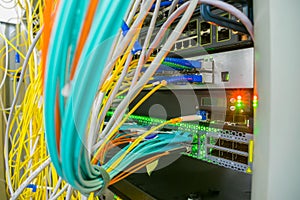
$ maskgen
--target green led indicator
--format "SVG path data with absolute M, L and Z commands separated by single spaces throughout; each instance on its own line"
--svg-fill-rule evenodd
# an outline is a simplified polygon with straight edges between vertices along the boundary
M 241 108 L 239 107 L 242 107 L 242 105 L 243 104 L 239 103 L 238 102 L 237 107 Z
M 230 77 L 229 73 L 227 74 L 226 75 L 225 80 L 228 81 L 229 81 Z

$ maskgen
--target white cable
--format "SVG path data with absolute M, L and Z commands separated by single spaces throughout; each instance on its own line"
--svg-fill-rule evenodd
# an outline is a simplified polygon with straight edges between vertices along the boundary
M 125 15 L 124 19 L 126 19 L 126 24 L 129 25 L 130 25 L 131 21 L 134 16 L 139 5 L 141 0 L 131 0 L 129 8 L 131 8 L 132 9 L 128 9 L 126 14 Z M 121 29 L 118 33 L 118 35 L 113 43 L 112 47 L 111 52 L 110 52 L 108 57 L 113 58 L 113 56 L 116 51 L 116 47 L 119 46 L 120 42 L 121 42 L 123 37 Z M 105 67 L 108 67 L 108 63 L 106 63 Z
M 28 32 L 30 36 L 30 40 L 33 41 L 33 27 L 32 18 L 33 20 L 32 15 L 32 6 L 29 0 L 26 0 L 26 4 L 27 2 L 29 16 L 28 17 L 30 20 L 31 21 L 26 23 L 29 23 L 29 28 Z M 38 65 L 37 60 L 38 62 L 37 55 L 37 51 L 35 47 L 33 51 L 34 61 L 35 77 L 39 76 L 38 75 Z
M 135 70 L 135 73 L 132 80 L 130 88 L 131 90 L 132 88 L 136 83 L 140 74 L 140 71 L 143 66 L 145 63 L 145 58 L 146 50 L 150 41 L 155 25 L 157 17 L 158 17 L 160 6 L 161 0 L 157 0 L 156 3 L 153 15 L 151 20 L 149 30 L 148 28 L 147 34 L 145 40 L 140 58 L 138 62 L 138 64 Z
M 174 31 L 171 34 L 167 42 L 166 42 L 161 50 L 143 75 L 138 82 L 126 96 L 116 109 L 113 115 L 106 126 L 102 134 L 103 138 L 97 143 L 94 145 L 93 149 L 95 149 L 99 148 L 102 143 L 109 135 L 108 133 L 112 130 L 114 130 L 119 124 L 123 117 L 122 113 L 124 113 L 125 107 L 126 109 L 129 104 L 129 103 L 134 96 L 139 93 L 144 85 L 148 82 L 149 78 L 153 75 L 163 59 L 168 53 L 178 38 L 180 37 L 181 33 L 191 17 L 197 5 L 198 1 L 196 0 L 192 0 L 183 16 L 180 20 L 176 26 Z
M 58 180 L 58 181 L 52 193 L 49 198 L 50 199 L 54 197 L 54 196 L 57 192 L 62 182 L 62 178 L 60 176 Z
M 6 54 L 5 58 L 6 56 L 5 63 L 5 69 L 4 74 L 2 80 L 0 84 L 0 90 L 1 90 L 5 82 L 7 76 L 9 61 L 9 51 L 8 53 L 9 49 L 7 39 L 5 35 L 5 31 L 4 29 L 3 34 L 0 35 L 3 37 L 5 38 L 3 38 L 5 43 Z
M 81 194 L 81 200 L 88 200 L 88 197 L 85 196 Z
M 170 16 L 175 9 L 179 1 L 180 0 L 173 0 L 172 4 L 171 5 L 169 10 L 168 17 L 170 17 Z
M 102 74 L 99 86 L 101 87 L 109 76 L 109 75 L 113 68 L 116 61 L 124 52 L 128 46 L 128 45 L 131 41 L 133 37 L 138 30 L 137 28 L 142 24 L 144 20 L 154 1 L 155 0 L 148 0 L 143 6 L 140 11 L 137 18 L 134 22 L 130 29 L 120 43 L 116 49 L 116 50 L 112 58 L 105 68 Z
M 110 107 L 113 102 L 114 99 L 118 92 L 123 80 L 124 80 L 125 77 L 132 59 L 132 54 L 131 52 L 127 59 L 125 63 L 124 69 L 123 69 L 120 77 L 110 97 L 106 103 L 106 104 L 102 113 L 100 116 L 99 123 L 97 123 L 96 128 L 96 133 L 95 131 L 94 135 L 99 132 L 100 128 L 100 124 L 104 121 L 106 114 Z M 95 136 L 92 145 L 94 145 L 96 137 Z M 91 146 L 88 148 L 92 148 L 92 146 Z M 100 134 L 99 137 L 101 136 Z
M 104 96 L 105 96 L 103 92 L 100 92 L 97 96 L 94 102 L 93 111 L 92 109 L 91 118 L 90 127 L 88 131 L 87 140 L 87 147 L 86 145 L 87 150 L 91 155 L 92 153 L 92 152 L 91 148 L 93 144 L 94 139 L 95 141 L 95 136 L 98 132 L 97 131 L 97 123 L 98 115 L 100 111 L 101 106 Z
M 22 83 L 23 78 L 24 80 L 25 73 L 27 68 L 31 53 L 32 53 L 34 48 L 42 34 L 43 27 L 41 27 L 35 38 L 30 46 L 26 55 L 25 60 L 23 64 L 20 76 L 20 80 L 17 85 L 16 95 L 15 96 L 12 102 L 12 109 L 11 109 L 8 117 L 7 126 L 5 132 L 4 151 L 5 160 L 6 176 L 7 181 L 9 190 L 12 195 L 14 192 L 11 181 L 8 158 L 8 144 L 9 132 L 11 124 L 13 117 L 13 111 L 16 105 L 21 89 Z
M 19 187 L 15 192 L 11 194 L 11 198 L 9 199 L 13 200 L 17 199 L 19 196 L 23 191 L 30 183 L 35 177 L 36 179 L 36 176 L 38 176 L 40 172 L 44 170 L 49 164 L 50 166 L 51 161 L 49 157 L 44 163 L 43 163 L 33 172 L 32 173 Z
M 134 5 L 130 12 L 130 13 L 126 20 L 126 24 L 130 25 L 131 22 L 134 16 L 141 1 L 142 0 L 136 0 Z
M 66 199 L 64 200 L 70 200 L 72 196 L 72 190 L 73 190 L 71 186 L 72 185 L 69 185 L 67 190 Z
M 70 187 L 67 183 L 56 195 L 50 198 L 50 200 L 54 200 L 58 199 L 58 197 L 62 195 L 64 191 L 68 189 Z

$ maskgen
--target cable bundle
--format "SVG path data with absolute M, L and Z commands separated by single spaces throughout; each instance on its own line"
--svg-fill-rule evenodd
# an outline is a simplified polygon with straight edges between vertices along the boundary
M 29 156 L 22 164 L 15 165 L 24 167 L 31 161 L 32 167 L 21 180 L 14 181 L 17 176 L 14 169 L 9 171 L 7 178 L 12 199 L 31 197 L 38 199 L 44 195 L 48 198 L 53 199 L 66 196 L 66 199 L 82 197 L 81 193 L 93 200 L 94 195 L 100 195 L 107 186 L 115 183 L 161 157 L 169 154 L 173 151 L 184 148 L 186 143 L 191 143 L 192 139 L 190 134 L 178 131 L 167 133 L 160 130 L 164 126 L 184 121 L 202 120 L 197 115 L 183 116 L 168 120 L 159 125 L 145 129 L 137 126 L 138 131 L 123 132 L 128 126 L 135 127 L 127 123 L 132 113 L 154 93 L 162 87 L 175 80 L 202 78 L 193 76 L 189 77 L 182 76 L 167 80 L 160 76 L 152 82 L 153 76 L 162 64 L 179 70 L 199 68 L 198 62 L 191 62 L 181 59 L 168 58 L 167 55 L 189 21 L 197 5 L 201 3 L 210 4 L 225 10 L 240 18 L 253 36 L 251 24 L 240 11 L 222 1 L 204 0 L 176 1 L 166 4 L 158 0 L 127 0 L 103 1 L 93 0 L 87 1 L 73 0 L 69 1 L 61 0 L 58 4 L 49 0 L 44 2 L 39 1 L 40 11 L 39 15 L 43 28 L 33 33 L 26 54 L 23 64 L 20 79 L 24 80 L 27 63 L 29 63 L 30 81 L 26 88 L 22 116 L 18 115 L 17 99 L 13 103 L 8 122 L 7 136 L 12 135 L 17 126 L 15 137 L 11 142 L 12 146 L 10 154 L 5 156 L 11 160 L 7 164 L 7 170 L 16 162 L 15 148 L 19 153 L 19 158 L 24 150 Z M 168 17 L 154 36 L 154 29 L 159 12 L 161 6 L 170 6 L 170 12 Z M 137 41 L 142 27 L 150 11 L 152 16 L 144 43 L 137 46 Z M 142 90 L 146 88 L 150 90 L 132 109 L 128 110 L 128 106 Z M 42 63 L 38 64 L 38 53 L 34 49 L 43 30 L 42 49 Z M 170 35 L 162 40 L 168 28 L 180 16 L 175 28 Z M 37 195 L 30 193 L 30 189 L 39 191 L 43 187 L 52 192 L 42 192 Z M 19 143 L 21 138 L 25 140 L 26 148 Z M 157 55 L 153 57 L 153 50 L 160 49 Z M 114 111 L 112 117 L 106 118 L 112 109 Z M 47 152 L 45 147 L 44 132 L 47 143 Z M 18 83 L 16 94 L 20 88 Z M 45 128 L 41 122 L 43 117 Z M 72 190 L 80 192 L 72 194 Z M 178 2 L 180 7 L 175 9 Z M 8 136 L 6 146 L 8 150 Z M 151 37 L 155 36 L 152 42 Z

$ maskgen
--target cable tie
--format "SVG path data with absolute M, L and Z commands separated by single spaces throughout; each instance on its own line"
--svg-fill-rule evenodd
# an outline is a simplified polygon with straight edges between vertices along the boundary
M 108 187 L 109 184 L 111 179 L 109 174 L 108 173 L 103 167 L 96 165 L 94 165 L 99 171 L 102 177 L 103 181 L 103 188 L 102 186 L 99 190 L 95 191 L 95 196 L 99 196 L 103 194 L 104 190 Z
M 64 97 L 68 97 L 70 95 L 71 89 L 71 84 L 69 81 L 63 88 L 61 92 L 61 93 Z

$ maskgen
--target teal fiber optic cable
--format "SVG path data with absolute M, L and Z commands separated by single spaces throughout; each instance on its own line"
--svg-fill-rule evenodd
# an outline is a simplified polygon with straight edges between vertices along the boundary
M 80 12 L 80 9 L 86 10 L 87 6 L 87 1 L 61 1 L 59 5 L 59 10 L 55 22 L 53 29 L 53 33 L 50 41 L 49 54 L 47 62 L 47 67 L 45 89 L 45 103 L 44 108 L 45 124 L 47 144 L 49 153 L 51 157 L 52 162 L 56 169 L 58 174 L 63 177 L 63 175 L 56 145 L 55 126 L 55 119 L 54 121 L 55 112 L 54 108 L 56 96 L 56 90 L 58 85 L 59 95 L 64 84 L 67 61 L 69 46 L 74 46 L 74 42 L 77 41 L 72 39 L 77 36 L 79 28 L 74 19 L 84 18 L 83 11 Z M 60 94 L 59 102 L 60 108 L 60 113 L 62 117 L 64 113 L 64 98 Z M 73 16 L 78 15 L 75 17 Z
M 109 51 L 113 40 L 118 31 L 122 21 L 123 16 L 126 11 L 129 0 L 125 1 L 117 0 L 119 1 L 101 1 L 98 6 L 97 10 L 90 32 L 90 34 L 83 50 L 73 82 L 70 96 L 67 103 L 65 116 L 63 120 L 62 131 L 61 146 L 69 147 L 64 150 L 61 154 L 63 171 L 66 179 L 74 188 L 79 190 L 84 193 L 88 193 L 92 191 L 98 190 L 102 183 L 101 179 L 91 180 L 90 177 L 81 177 L 81 174 L 94 177 L 96 175 L 100 176 L 99 171 L 93 166 L 86 166 L 85 162 L 79 162 L 79 158 L 85 158 L 86 152 L 82 150 L 85 139 L 85 134 L 87 122 L 91 107 L 98 88 L 99 80 L 106 62 Z M 101 44 L 101 48 L 97 47 Z

